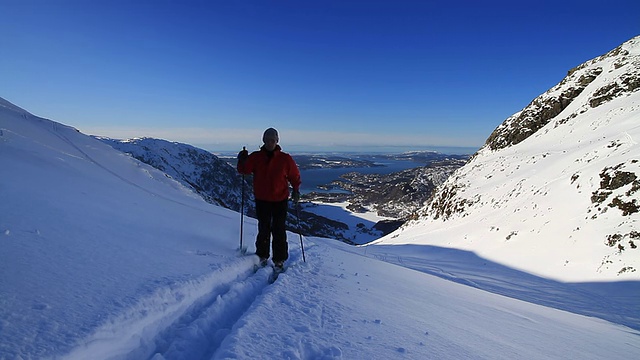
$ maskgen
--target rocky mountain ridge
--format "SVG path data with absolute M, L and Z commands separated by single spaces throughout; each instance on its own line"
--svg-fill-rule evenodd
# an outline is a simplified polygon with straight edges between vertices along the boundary
M 572 279 L 574 274 L 587 272 L 595 278 L 609 277 L 636 278 L 640 275 L 639 225 L 640 217 L 640 150 L 637 142 L 640 136 L 640 38 L 636 37 L 607 53 L 572 69 L 561 82 L 532 101 L 527 107 L 508 118 L 491 134 L 486 143 L 467 164 L 452 175 L 419 213 L 419 220 L 408 223 L 401 231 L 412 231 L 419 243 L 456 247 L 480 252 L 488 257 L 526 270 L 536 268 L 535 262 L 544 259 L 549 265 L 545 275 Z M 379 243 L 392 243 L 395 235 L 391 234 Z
M 207 202 L 240 212 L 242 204 L 241 200 L 244 186 L 245 200 L 245 214 L 255 216 L 255 204 L 250 184 L 233 167 L 209 152 L 187 144 L 152 138 L 139 138 L 120 140 L 97 136 L 96 138 L 110 145 L 114 148 L 128 154 L 142 162 L 157 168 L 189 188 L 204 198 Z
M 567 76 L 558 84 L 532 101 L 527 107 L 508 118 L 490 135 L 484 147 L 493 150 L 499 150 L 520 143 L 554 120 L 557 126 L 564 124 L 577 116 L 616 98 L 630 94 L 640 89 L 640 76 L 638 72 L 640 61 L 635 51 L 639 38 L 635 38 L 603 55 L 582 64 L 568 71 Z M 587 95 L 581 97 L 581 103 L 569 111 L 563 111 L 587 89 Z
M 459 155 L 448 156 L 443 154 L 424 153 L 400 154 L 402 159 L 412 158 L 427 161 L 430 165 L 385 175 L 352 173 L 345 175 L 343 180 L 337 181 L 332 185 L 350 191 L 335 194 L 312 193 L 303 195 L 303 201 L 323 200 L 327 202 L 350 201 L 350 211 L 361 212 L 372 207 L 381 216 L 397 219 L 392 221 L 384 221 L 370 229 L 351 229 L 345 224 L 336 219 L 332 219 L 313 213 L 313 207 L 303 207 L 300 226 L 305 235 L 326 237 L 338 239 L 348 243 L 353 243 L 353 231 L 381 236 L 395 230 L 416 212 L 431 195 L 435 188 L 442 183 L 456 169 L 463 165 L 467 156 Z M 96 136 L 100 140 L 148 165 L 155 167 L 201 196 L 208 202 L 237 211 L 241 209 L 242 184 L 243 180 L 232 165 L 233 159 L 219 157 L 205 150 L 186 144 L 151 138 L 139 138 L 119 140 Z M 372 161 L 359 159 L 355 157 L 330 155 L 302 155 L 302 162 L 306 168 L 372 167 L 381 166 Z M 244 187 L 245 194 L 244 211 L 249 216 L 255 216 L 255 201 L 253 197 L 250 177 L 246 177 Z M 288 220 L 288 228 L 293 231 L 298 231 L 298 219 L 294 209 L 290 209 Z
M 169 176 L 201 196 L 208 202 L 240 212 L 242 207 L 246 215 L 255 217 L 255 202 L 251 184 L 252 180 L 251 176 L 242 177 L 230 163 L 228 159 L 223 159 L 205 150 L 186 144 L 151 138 L 139 138 L 120 140 L 101 137 L 95 137 L 116 149 L 133 157 L 138 160 L 164 172 Z M 287 228 L 292 231 L 297 232 L 300 228 L 305 235 L 334 238 L 350 243 L 352 239 L 348 235 L 348 226 L 342 222 L 302 210 L 299 222 L 296 209 L 290 208 L 287 220 Z M 244 204 L 240 201 L 244 190 Z

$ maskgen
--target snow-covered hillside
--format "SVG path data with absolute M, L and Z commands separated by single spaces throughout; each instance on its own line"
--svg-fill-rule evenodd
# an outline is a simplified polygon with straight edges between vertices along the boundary
M 236 170 L 225 161 L 207 151 L 185 144 L 160 139 L 146 138 L 139 138 L 123 140 L 119 140 L 102 137 L 96 137 L 120 151 L 130 154 L 137 159 L 164 172 L 202 196 L 207 201 L 239 212 L 242 206 L 241 200 L 243 192 L 242 177 Z M 250 185 L 245 182 L 244 187 L 245 198 L 244 207 L 245 214 L 255 214 L 253 195 Z
M 508 119 L 494 131 L 483 148 L 463 167 L 451 176 L 422 211 L 422 217 L 381 240 L 377 244 L 425 244 L 474 251 L 478 255 L 511 267 L 550 278 L 568 281 L 615 280 L 640 280 L 640 145 L 640 37 L 636 37 L 610 52 L 572 69 L 564 80 Z
M 0 99 L 0 359 L 227 359 L 234 358 L 343 359 L 365 358 L 376 359 L 497 359 L 534 358 L 627 359 L 640 357 L 640 331 L 619 324 L 640 328 L 636 310 L 621 313 L 619 308 L 634 309 L 631 300 L 603 298 L 593 288 L 606 289 L 598 285 L 580 289 L 509 270 L 463 253 L 446 253 L 446 262 L 433 258 L 444 254 L 427 247 L 351 247 L 332 239 L 304 238 L 307 262 L 303 262 L 297 234 L 289 234 L 291 254 L 286 272 L 269 285 L 270 266 L 254 272 L 255 256 L 237 256 L 240 214 L 209 203 L 163 173 L 68 126 L 34 116 Z M 466 286 L 482 283 L 480 278 L 493 285 L 491 291 L 511 296 L 524 284 L 538 291 L 525 302 Z M 378 260 L 406 259 L 422 273 Z M 256 221 L 245 216 L 245 237 L 255 238 Z
M 246 215 L 255 217 L 255 203 L 251 176 L 247 176 L 244 180 L 234 167 L 207 151 L 187 144 L 152 138 L 139 138 L 120 140 L 94 136 L 118 150 L 131 155 L 142 162 L 162 171 L 186 187 L 201 195 L 207 202 L 240 212 L 241 207 Z M 348 241 L 357 230 L 355 227 L 323 216 L 312 212 L 307 212 L 308 208 L 303 206 L 299 220 L 295 209 L 291 206 L 287 219 L 287 225 L 289 229 L 297 229 L 301 227 L 306 234 L 322 237 L 328 237 Z M 240 200 L 244 191 L 244 203 Z M 371 239 L 379 238 L 379 234 Z M 253 238 L 247 240 L 253 242 Z

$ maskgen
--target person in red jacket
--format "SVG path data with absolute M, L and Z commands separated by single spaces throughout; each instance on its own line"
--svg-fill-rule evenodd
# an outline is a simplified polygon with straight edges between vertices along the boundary
M 263 134 L 263 144 L 259 151 L 254 151 L 249 155 L 246 149 L 242 150 L 238 155 L 237 169 L 241 174 L 248 175 L 253 174 L 253 185 L 258 223 L 258 232 L 256 240 L 256 253 L 259 257 L 262 265 L 266 265 L 270 250 L 270 238 L 273 237 L 272 244 L 274 266 L 281 269 L 288 258 L 288 247 L 285 224 L 287 214 L 289 193 L 289 183 L 293 189 L 292 200 L 297 203 L 300 197 L 299 189 L 301 184 L 300 173 L 296 163 L 288 153 L 283 152 L 278 144 L 279 138 L 277 130 L 269 127 Z

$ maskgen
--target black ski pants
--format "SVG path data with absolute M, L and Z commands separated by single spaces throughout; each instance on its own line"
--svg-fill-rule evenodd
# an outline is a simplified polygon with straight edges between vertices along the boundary
M 256 254 L 261 258 L 269 258 L 270 239 L 272 235 L 272 244 L 273 256 L 272 260 L 275 262 L 285 262 L 288 258 L 288 247 L 285 224 L 288 206 L 288 200 L 277 202 L 264 201 L 256 199 L 256 211 L 258 222 L 258 233 L 256 241 Z

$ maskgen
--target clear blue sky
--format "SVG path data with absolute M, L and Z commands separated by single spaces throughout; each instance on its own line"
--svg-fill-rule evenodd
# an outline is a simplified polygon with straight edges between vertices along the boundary
M 264 128 L 277 127 L 284 150 L 318 146 L 481 146 L 497 125 L 564 78 L 569 69 L 608 51 L 640 33 L 640 1 L 559 1 L 402 1 L 294 0 L 182 1 L 0 0 L 0 96 L 31 112 L 78 128 L 85 133 L 115 137 L 150 136 L 189 143 L 214 150 L 258 146 Z

